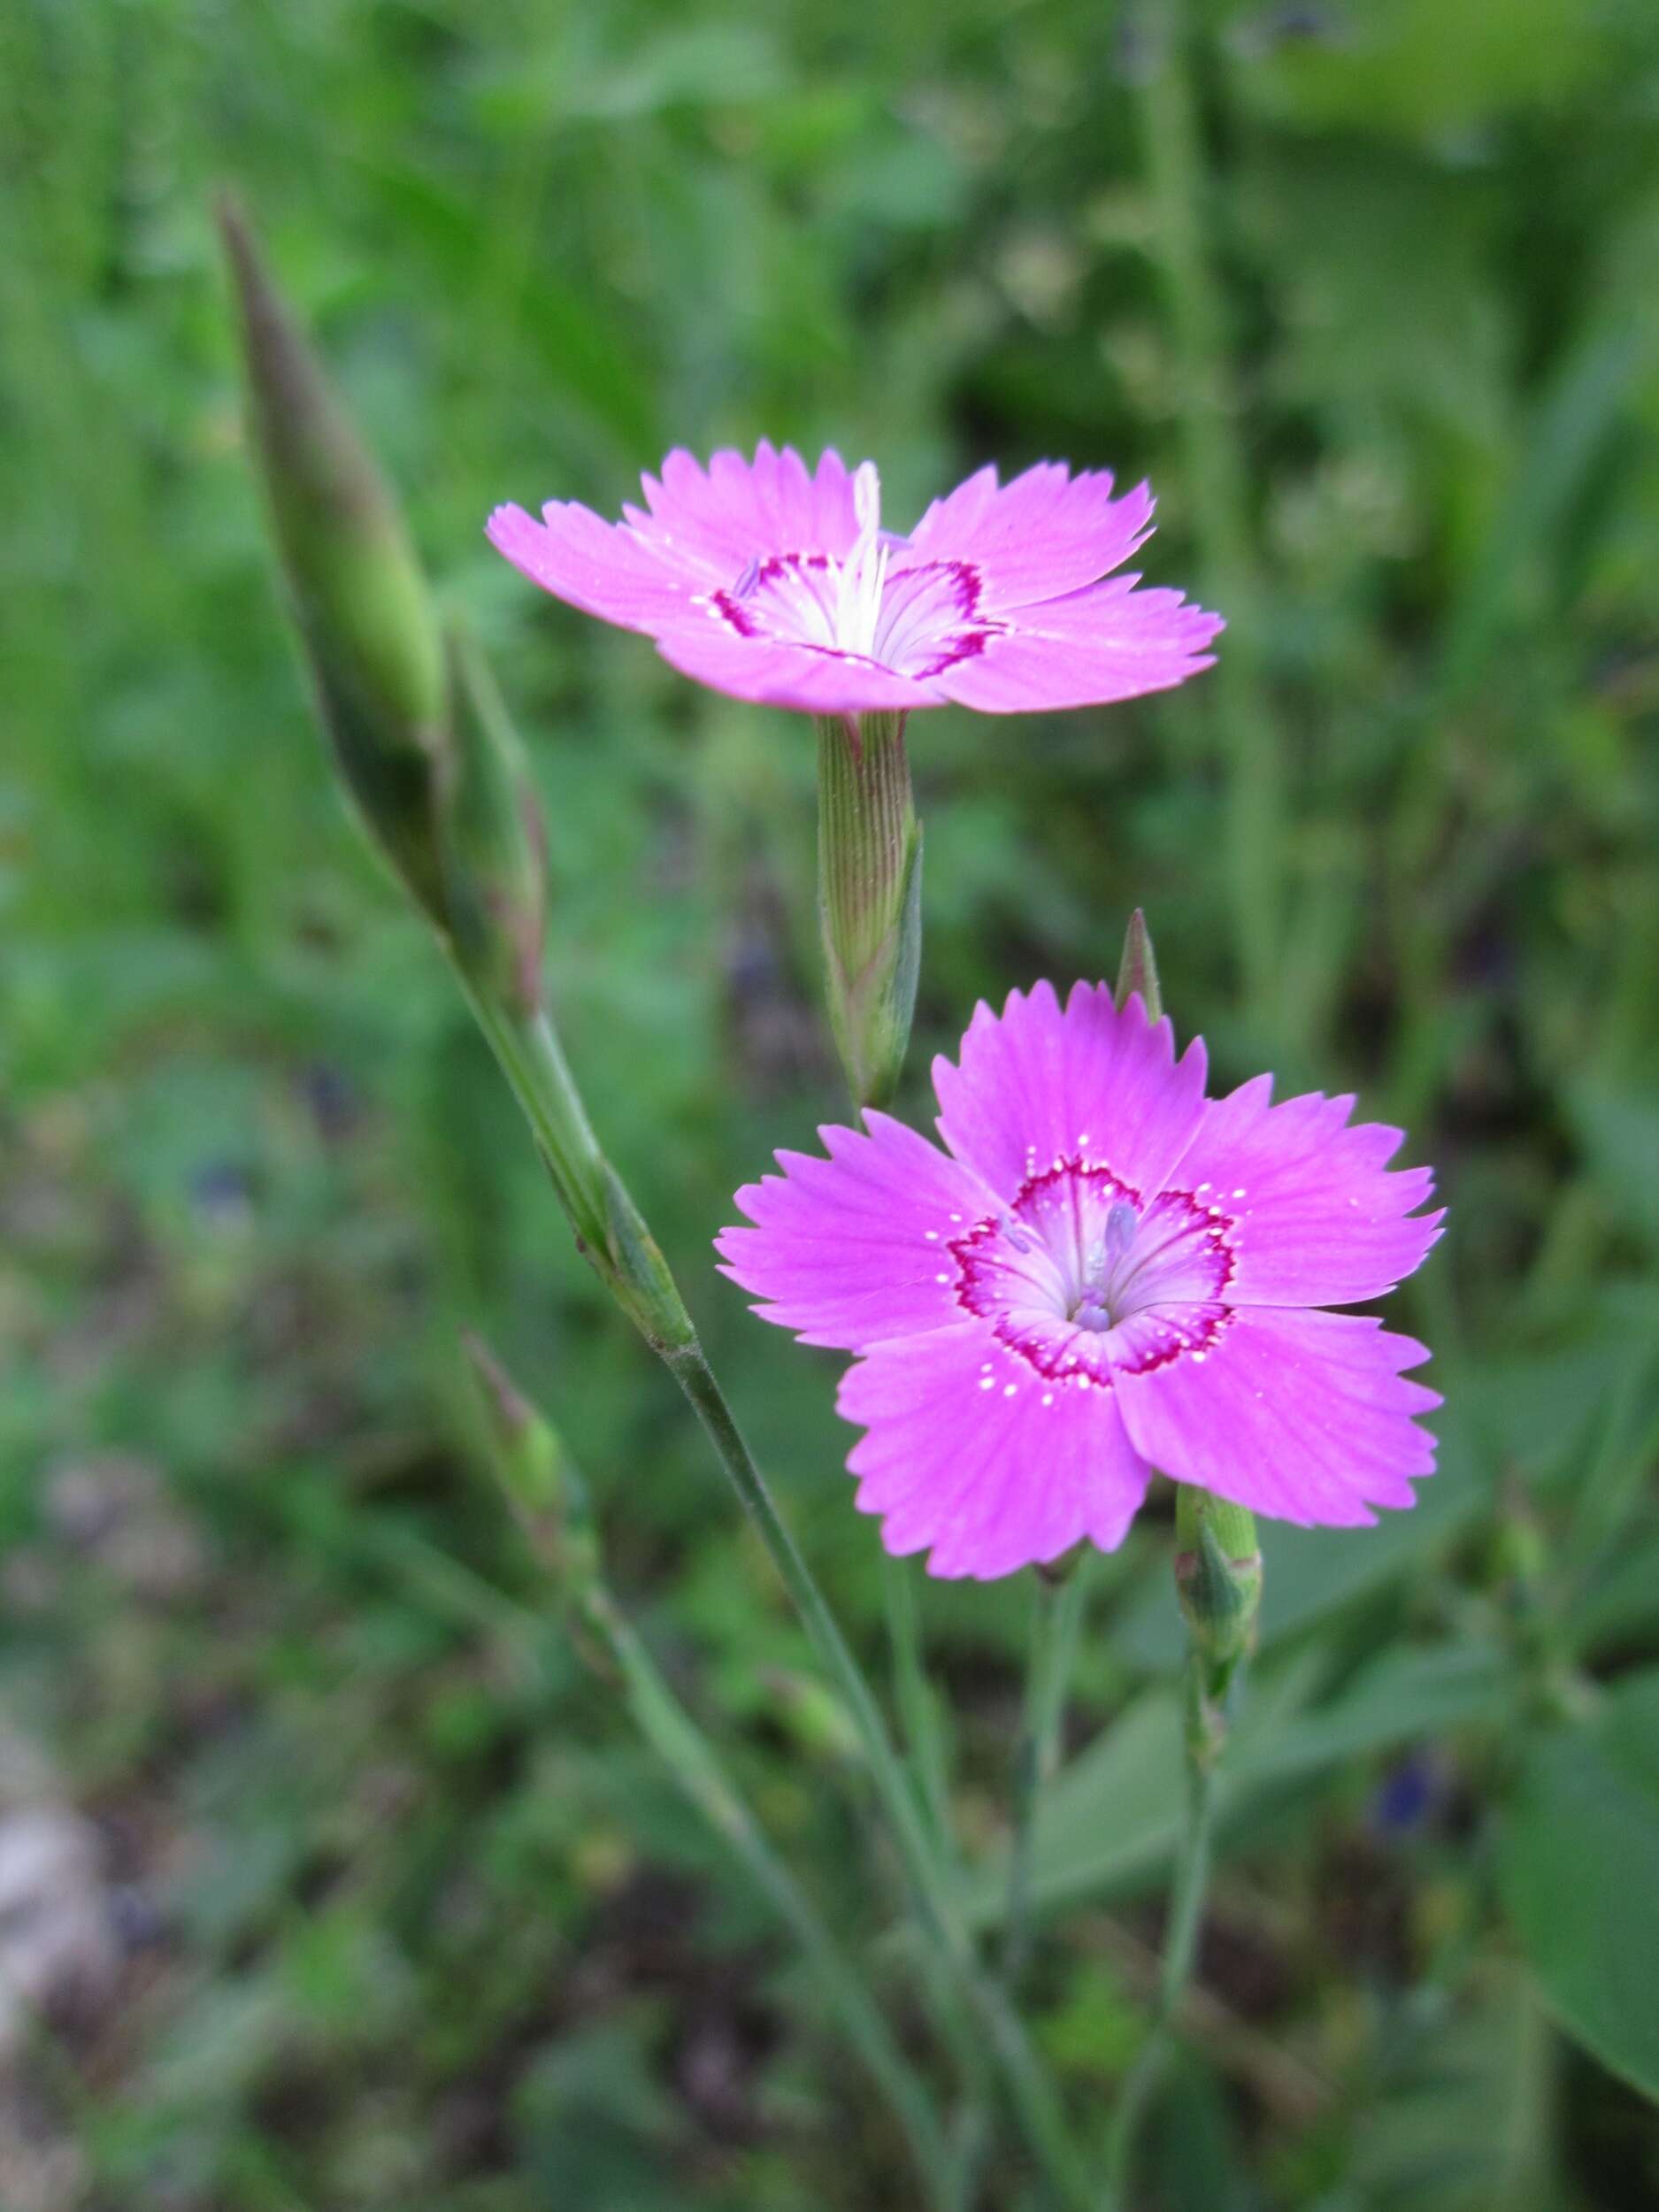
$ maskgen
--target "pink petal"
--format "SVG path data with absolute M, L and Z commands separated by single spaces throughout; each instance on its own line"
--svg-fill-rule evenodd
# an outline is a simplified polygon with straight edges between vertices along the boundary
M 663 657 L 679 671 L 729 696 L 816 715 L 910 710 L 944 703 L 940 686 L 900 676 L 864 657 L 824 648 L 739 634 L 710 613 L 703 622 L 666 628 L 657 642 Z
M 793 448 L 777 450 L 762 440 L 752 462 L 733 449 L 718 449 L 710 457 L 706 474 L 695 458 L 681 448 L 667 455 L 660 479 L 641 478 L 649 512 L 626 509 L 626 520 L 641 535 L 698 571 L 706 582 L 728 587 L 756 555 L 822 552 L 838 557 L 851 549 L 857 532 L 851 475 L 833 449 L 822 454 L 814 475 Z
M 1433 1189 L 1427 1168 L 1389 1172 L 1385 1165 L 1403 1141 L 1403 1132 L 1376 1124 L 1347 1125 L 1355 1100 L 1309 1094 L 1271 1105 L 1272 1078 L 1262 1075 L 1205 1108 L 1199 1132 L 1178 1171 L 1180 1187 L 1231 1214 L 1239 1225 L 1229 1234 L 1235 1265 L 1224 1295 L 1232 1305 L 1319 1305 L 1356 1303 L 1388 1292 L 1417 1268 L 1440 1234 L 1444 1210 L 1412 1217 Z
M 530 580 L 572 605 L 621 626 L 652 634 L 663 626 L 694 618 L 697 612 L 693 602 L 700 583 L 639 541 L 628 529 L 606 523 L 580 503 L 553 502 L 544 508 L 545 524 L 539 524 L 517 505 L 495 509 L 486 528 L 490 541 Z
M 735 1203 L 756 1226 L 726 1229 L 716 1240 L 727 1275 L 765 1303 L 756 1308 L 765 1318 L 795 1331 L 809 1343 L 860 1351 L 884 1339 L 908 1336 L 960 1320 L 949 1242 L 997 1206 L 995 1199 L 972 1173 L 910 1128 L 878 1111 L 866 1113 L 867 1136 L 841 1126 L 820 1130 L 829 1159 L 784 1151 L 776 1156 L 786 1172 L 739 1190 Z
M 1159 1192 L 1200 1126 L 1206 1064 L 1202 1041 L 1194 1040 L 1179 1063 L 1175 1062 L 1171 1023 L 1149 1024 L 1138 995 L 1118 1013 L 1108 986 L 1077 983 L 1062 1011 L 1051 985 L 1042 980 L 1029 995 L 1011 991 L 1001 1017 L 981 1002 L 963 1041 L 959 1069 L 940 1055 L 932 1070 L 941 1111 L 937 1123 L 949 1149 L 1010 1201 L 1029 1176 L 1067 1156 L 1105 1166 L 1140 1195 Z
M 1144 482 L 1114 502 L 1110 473 L 1085 472 L 1072 478 L 1066 465 L 1044 461 L 999 489 L 995 467 L 980 470 L 946 498 L 932 503 L 911 534 L 911 544 L 924 557 L 967 561 L 980 572 L 983 609 L 995 614 L 1049 600 L 1091 583 L 1118 566 L 1149 535 L 1154 502 Z
M 989 1578 L 1058 1556 L 1084 1537 L 1107 1550 L 1119 1544 L 1144 1494 L 1149 1471 L 1130 1447 L 1111 1390 L 1064 1386 L 1043 1379 L 977 1321 L 879 1346 L 848 1371 L 837 1402 L 841 1415 L 869 1431 L 849 1456 L 849 1469 L 860 1478 L 857 1505 L 883 1517 L 882 1543 L 895 1556 L 930 1549 L 929 1571 L 936 1576 Z
M 1221 619 L 1167 590 L 1133 589 L 1134 577 L 1110 578 L 1072 595 L 1010 616 L 1010 628 L 987 636 L 980 651 L 941 671 L 935 681 L 955 701 L 984 712 L 1057 710 L 1117 701 L 1174 687 L 1214 663 L 1206 649 L 1223 626 Z
M 1402 1379 L 1402 1372 L 1430 1356 L 1421 1344 L 1386 1332 L 1374 1317 L 1290 1309 L 1242 1308 L 1202 1360 L 1192 1353 L 1141 1373 L 1120 1372 L 1116 1386 L 1132 1443 L 1152 1464 L 1176 1480 L 1195 1484 L 1267 1516 L 1305 1525 L 1355 1525 L 1373 1522 L 1372 1506 L 1407 1507 L 1414 1502 L 1410 1481 L 1433 1471 L 1435 1440 L 1411 1417 L 1441 1402 L 1437 1394 Z

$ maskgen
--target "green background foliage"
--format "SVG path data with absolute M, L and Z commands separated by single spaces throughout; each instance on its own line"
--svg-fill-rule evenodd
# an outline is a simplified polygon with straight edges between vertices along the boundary
M 264 552 L 208 209 L 234 179 L 407 503 L 445 606 L 488 652 L 529 743 L 550 830 L 550 987 L 606 1144 L 686 1283 L 741 1414 L 824 1576 L 873 1655 L 881 1648 L 875 1533 L 849 1507 L 835 1364 L 756 1325 L 712 1270 L 709 1241 L 771 1149 L 842 1111 L 819 1005 L 811 885 L 813 759 L 803 726 L 693 691 L 648 648 L 533 593 L 483 542 L 488 507 L 574 496 L 611 512 L 669 445 L 763 435 L 877 457 L 899 523 L 987 458 L 1060 456 L 1154 480 L 1150 580 L 1193 589 L 1232 617 L 1220 668 L 1161 700 L 1062 718 L 919 718 L 911 731 L 926 829 L 923 991 L 904 1110 L 976 1000 L 1043 975 L 1110 974 L 1128 909 L 1146 905 L 1183 1033 L 1202 1029 L 1220 1075 L 1356 1088 L 1434 1163 L 1454 1208 L 1433 1260 L 1394 1303 L 1447 1396 L 1442 1469 L 1415 1511 L 1356 1535 L 1271 1532 L 1262 1658 L 1229 1780 L 1203 1998 L 1148 2136 L 1148 2203 L 1469 2212 L 1647 2204 L 1659 2186 L 1659 24 L 1644 0 L 1327 0 L 1217 6 L 1171 65 L 1175 9 L 21 0 L 0 21 L 0 1801 L 72 1804 L 91 1822 L 120 1950 L 97 2001 L 35 2021 L 0 2193 L 25 2207 L 770 2211 L 910 2203 L 889 2124 L 825 2037 L 806 1983 L 747 1890 L 549 1622 L 532 1568 L 480 1478 L 457 1349 L 465 1322 L 536 1388 L 588 1470 L 612 1578 L 838 1925 L 879 1936 L 889 1909 L 858 1870 L 841 1731 L 681 1409 L 572 1249 L 510 1105 L 422 932 L 367 855 L 331 789 Z M 1178 1787 L 1166 1504 L 1098 1577 L 1075 1717 L 1041 1840 L 1038 2031 L 1087 2130 L 1144 2014 Z M 956 1734 L 972 1905 L 994 1916 L 1025 1594 L 930 1586 L 922 1601 Z

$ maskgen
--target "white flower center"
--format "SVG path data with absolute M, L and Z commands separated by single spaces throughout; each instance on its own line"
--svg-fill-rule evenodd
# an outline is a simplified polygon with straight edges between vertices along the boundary
M 715 616 L 744 637 L 774 639 L 877 663 L 899 674 L 922 680 L 978 651 L 1006 625 L 979 613 L 978 572 L 964 562 L 917 560 L 908 541 L 881 529 L 879 476 L 873 463 L 864 462 L 853 472 L 852 489 L 856 529 L 854 541 L 843 556 L 785 548 L 751 557 L 728 588 L 713 592 L 703 602 Z
M 956 1299 L 962 1309 L 991 1323 L 998 1338 L 1049 1379 L 1107 1382 L 1118 1369 L 1141 1371 L 1188 1353 L 1201 1357 L 1228 1320 L 1220 1299 L 1233 1271 L 1231 1218 L 1187 1193 L 1171 1190 L 1145 1202 L 1101 1164 L 1064 1156 L 1028 1179 L 1009 1208 L 983 1220 L 948 1248 L 957 1264 Z

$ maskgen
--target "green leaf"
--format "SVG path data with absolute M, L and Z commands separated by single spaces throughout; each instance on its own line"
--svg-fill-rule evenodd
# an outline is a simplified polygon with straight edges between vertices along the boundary
M 1503 1665 L 1494 1652 L 1444 1644 L 1391 1650 L 1322 1703 L 1309 1703 L 1323 1670 L 1317 1654 L 1304 1654 L 1250 1685 L 1250 1697 L 1219 1777 L 1223 1823 L 1240 1816 L 1265 1793 L 1326 1770 L 1495 1713 L 1504 1695 Z M 1133 1890 L 1156 1876 L 1172 1847 L 1181 1816 L 1180 1707 L 1175 1689 L 1159 1685 L 1139 1698 L 1057 1778 L 1038 1813 L 1033 1894 L 1042 1902 Z M 1005 1897 L 1005 1878 L 999 1861 L 977 1869 L 964 1903 L 978 1922 L 994 1920 Z
M 1517 1934 L 1553 2012 L 1606 2066 L 1659 2100 L 1659 1668 L 1631 1678 L 1608 1697 L 1588 1725 L 1552 1733 L 1536 1743 L 1528 1755 L 1507 1825 L 1501 1869 L 1504 1898 Z
M 1425 2030 L 1399 2037 L 1383 2055 L 1379 2093 L 1356 2128 L 1350 2170 L 1356 2201 L 1368 2212 L 1484 2212 L 1501 2205 L 1506 2212 L 1552 2212 L 1561 2202 L 1555 2152 L 1548 2024 L 1517 1969 L 1509 1963 L 1484 1973 L 1465 2001 L 1432 2013 Z

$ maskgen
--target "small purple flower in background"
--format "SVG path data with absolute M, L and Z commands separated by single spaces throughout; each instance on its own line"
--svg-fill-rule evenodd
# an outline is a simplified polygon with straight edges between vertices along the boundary
M 615 526 L 576 503 L 548 503 L 541 524 L 514 505 L 496 509 L 488 526 L 492 543 L 537 584 L 587 612 L 652 637 L 671 665 L 733 696 L 821 716 L 912 710 L 955 702 L 987 712 L 1082 708 L 1171 687 L 1211 664 L 1206 651 L 1223 623 L 1169 589 L 1135 590 L 1136 576 L 1110 576 L 1150 534 L 1153 500 L 1144 484 L 1113 501 L 1111 476 L 1042 462 L 1003 488 L 989 465 L 930 507 L 908 537 L 881 526 L 878 472 L 867 460 L 850 473 L 835 451 L 826 451 L 810 474 L 798 453 L 761 442 L 752 463 L 733 449 L 715 452 L 706 471 L 683 449 L 668 454 L 659 479 L 642 478 L 646 510 L 627 507 Z
M 1386 1171 L 1402 1133 L 1348 1120 L 1354 1100 L 1311 1094 L 1271 1105 L 1271 1076 L 1208 1101 L 1202 1041 L 1176 1061 L 1170 1021 L 1149 1022 L 1138 995 L 1119 1013 L 1107 987 L 1077 984 L 1064 1007 L 1045 981 L 995 1013 L 979 1004 L 955 1065 L 941 1056 L 933 1067 L 947 1153 L 887 1115 L 867 1114 L 868 1133 L 823 1129 L 828 1159 L 780 1152 L 783 1171 L 737 1194 L 749 1222 L 717 1240 L 726 1273 L 764 1302 L 757 1310 L 809 1342 L 859 1355 L 841 1386 L 839 1411 L 868 1432 L 848 1461 L 894 1555 L 929 1549 L 933 1574 L 991 1578 L 1058 1556 L 1084 1537 L 1108 1550 L 1122 1541 L 1155 1469 L 1268 1516 L 1305 1525 L 1365 1525 L 1374 1506 L 1409 1506 L 1412 1479 L 1432 1472 L 1434 1441 L 1414 1420 L 1440 1400 L 1402 1374 L 1429 1353 L 1371 1317 L 1317 1310 L 1380 1296 L 1417 1268 L 1437 1237 L 1442 1213 L 1414 1214 L 1432 1190 L 1429 1170 Z

